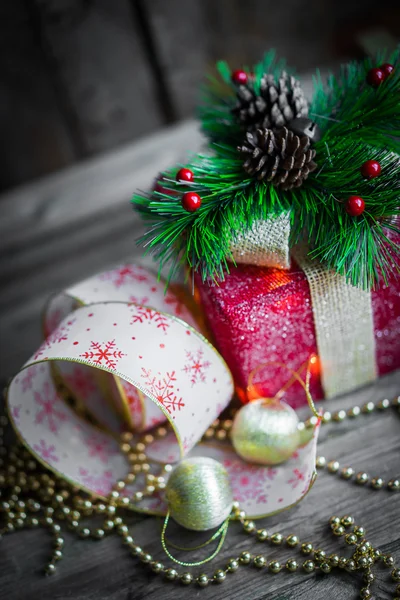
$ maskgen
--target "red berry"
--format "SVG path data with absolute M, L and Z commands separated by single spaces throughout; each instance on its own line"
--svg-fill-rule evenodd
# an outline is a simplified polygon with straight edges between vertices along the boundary
M 381 171 L 381 166 L 379 162 L 375 160 L 368 160 L 362 165 L 360 170 L 363 177 L 367 179 L 372 179 L 380 175 Z
M 231 77 L 232 81 L 236 84 L 240 85 L 244 85 L 247 83 L 248 77 L 247 73 L 245 71 L 241 70 L 236 70 L 232 73 Z
M 365 201 L 360 197 L 355 195 L 349 197 L 346 202 L 345 205 L 346 212 L 351 216 L 355 217 L 360 215 L 364 212 L 365 208 Z
M 183 194 L 181 203 L 183 208 L 187 211 L 190 212 L 194 212 L 198 210 L 200 208 L 202 201 L 200 197 L 197 193 L 191 192 L 187 192 Z
M 189 169 L 185 168 L 181 168 L 177 173 L 176 178 L 177 181 L 189 182 L 193 182 L 194 176 L 193 172 Z
M 393 65 L 388 63 L 384 63 L 378 68 L 384 73 L 385 79 L 391 75 L 394 71 L 395 69 Z
M 368 84 L 374 87 L 378 87 L 385 79 L 385 75 L 383 71 L 379 68 L 373 68 L 368 71 L 366 80 Z

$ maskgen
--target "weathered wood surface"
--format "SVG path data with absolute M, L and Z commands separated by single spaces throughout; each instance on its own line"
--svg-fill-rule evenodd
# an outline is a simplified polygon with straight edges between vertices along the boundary
M 17 0 L 2 4 L 0 9 L 1 67 L 1 79 L 0 125 L 2 136 L 2 158 L 0 172 L 0 190 L 59 169 L 85 157 L 115 147 L 149 133 L 167 122 L 154 90 L 155 82 L 140 35 L 140 28 L 129 0 L 111 3 L 104 0 L 64 0 L 60 2 L 33 0 Z
M 64 91 L 80 142 L 83 154 L 88 155 L 105 150 L 155 130 L 164 122 L 155 97 L 153 79 L 139 35 L 139 26 L 131 9 L 129 0 L 110 3 L 106 0 L 87 2 L 80 0 L 70 0 L 62 6 L 48 0 L 42 1 L 34 1 L 45 46 Z
M 176 161 L 183 160 L 188 150 L 194 150 L 202 144 L 193 121 L 164 131 L 140 144 L 131 146 L 8 194 L 1 198 L 0 240 L 3 260 L 0 269 L 2 325 L 1 338 L 1 375 L 3 379 L 13 374 L 35 349 L 40 341 L 40 313 L 50 293 L 113 263 L 139 256 L 134 240 L 141 226 L 129 206 L 129 199 L 135 187 L 147 187 L 156 171 Z M 361 583 L 359 575 L 343 573 L 327 576 L 282 573 L 276 576 L 244 567 L 220 586 L 214 585 L 202 590 L 166 583 L 135 562 L 116 538 L 111 537 L 101 542 L 84 542 L 68 536 L 63 560 L 53 578 L 44 578 L 40 570 L 50 553 L 49 539 L 45 532 L 31 531 L 4 538 L 0 545 L 0 600 L 76 599 L 81 600 L 132 600 L 200 597 L 217 599 L 282 600 L 330 599 L 341 600 L 357 598 Z M 261 522 L 268 529 L 297 534 L 330 551 L 343 550 L 343 546 L 328 532 L 327 521 L 332 514 L 351 514 L 367 528 L 371 542 L 400 559 L 400 495 L 360 488 L 322 472 L 307 498 L 296 508 Z M 323 429 L 319 453 L 361 470 L 388 478 L 399 474 L 400 418 L 393 412 L 362 417 Z M 326 408 L 344 407 L 392 396 L 400 392 L 400 374 L 396 373 L 377 382 L 369 388 L 327 403 Z M 244 549 L 282 559 L 297 554 L 254 543 L 233 525 L 220 556 L 214 564 L 220 566 Z M 131 526 L 133 537 L 159 559 L 164 560 L 159 541 L 160 523 L 157 519 L 133 516 Z M 394 588 L 385 569 L 378 573 L 374 598 L 388 600 Z M 193 545 L 198 541 L 186 537 L 185 545 Z M 195 570 L 210 573 L 210 566 Z
M 63 113 L 49 72 L 23 0 L 13 0 L 13 2 L 2 2 L 0 8 L 0 92 L 1 96 L 0 109 L 0 126 L 2 145 L 1 150 L 0 189 L 4 189 L 61 168 L 74 162 L 77 157 Z
M 0 130 L 2 135 L 2 159 L 0 165 L 0 189 L 5 189 L 54 171 L 87 157 L 120 146 L 169 123 L 192 115 L 198 100 L 200 84 L 218 59 L 226 58 L 233 67 L 253 63 L 260 59 L 265 50 L 272 47 L 300 72 L 332 65 L 355 54 L 360 41 L 371 28 L 395 32 L 399 17 L 391 0 L 382 0 L 378 14 L 373 0 L 365 0 L 361 20 L 358 0 L 340 3 L 329 0 L 322 3 L 317 0 L 289 0 L 280 3 L 273 0 L 171 0 L 120 0 L 116 2 L 96 0 L 14 0 L 0 6 L 1 74 Z M 380 45 L 387 42 L 379 35 Z

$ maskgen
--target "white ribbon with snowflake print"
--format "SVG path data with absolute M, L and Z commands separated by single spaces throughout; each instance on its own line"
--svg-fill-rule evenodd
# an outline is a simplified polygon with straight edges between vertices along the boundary
M 51 300 L 46 311 L 45 329 L 48 334 L 42 345 L 10 384 L 7 401 L 13 425 L 25 445 L 47 466 L 78 486 L 100 497 L 108 495 L 115 480 L 126 473 L 126 463 L 118 448 L 119 432 L 128 429 L 146 430 L 167 419 L 171 425 L 171 435 L 151 445 L 152 459 L 162 462 L 175 462 L 188 453 L 213 457 L 223 462 L 229 473 L 235 497 L 240 500 L 248 514 L 255 517 L 282 510 L 300 500 L 310 487 L 314 477 L 317 429 L 312 440 L 298 451 L 287 464 L 275 469 L 250 465 L 239 459 L 228 444 L 197 444 L 204 432 L 228 404 L 233 394 L 232 377 L 224 361 L 207 340 L 193 326 L 196 322 L 187 307 L 171 292 L 164 296 L 164 284 L 142 267 L 125 265 L 79 283 Z M 141 502 L 141 509 L 162 515 L 166 509 L 162 496 L 156 496 Z M 73 397 L 73 406 L 65 402 L 67 397 Z

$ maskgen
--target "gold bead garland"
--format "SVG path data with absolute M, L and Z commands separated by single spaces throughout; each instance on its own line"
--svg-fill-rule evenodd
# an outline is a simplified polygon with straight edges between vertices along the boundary
M 159 426 L 152 434 L 145 434 L 138 443 L 130 432 L 121 435 L 121 450 L 128 460 L 129 471 L 124 479 L 116 482 L 106 501 L 94 499 L 48 471 L 18 442 L 6 450 L 3 441 L 4 428 L 8 422 L 6 416 L 0 416 L 0 510 L 5 516 L 6 523 L 0 534 L 5 535 L 26 527 L 43 527 L 48 529 L 53 538 L 53 548 L 52 557 L 45 570 L 49 575 L 55 572 L 57 562 L 62 559 L 64 542 L 60 522 L 81 538 L 100 540 L 112 533 L 119 535 L 130 553 L 157 574 L 163 575 L 167 581 L 177 581 L 190 586 L 194 581 L 201 589 L 211 583 L 223 583 L 228 575 L 236 572 L 241 566 L 252 565 L 261 570 L 265 569 L 273 575 L 283 570 L 292 573 L 302 570 L 306 573 L 317 571 L 327 574 L 336 569 L 362 572 L 365 584 L 360 593 L 360 598 L 372 598 L 370 589 L 375 577 L 372 571 L 373 565 L 378 562 L 391 569 L 391 577 L 394 582 L 400 582 L 400 571 L 391 555 L 384 555 L 365 538 L 366 533 L 363 527 L 354 525 L 354 519 L 350 516 L 330 518 L 331 532 L 338 537 L 344 537 L 345 543 L 354 549 L 351 557 L 330 554 L 308 542 L 301 542 L 295 534 L 284 536 L 279 532 L 270 533 L 265 529 L 258 529 L 253 521 L 248 520 L 237 502 L 233 503 L 231 520 L 240 522 L 245 533 L 254 537 L 257 542 L 266 542 L 278 547 L 285 544 L 307 557 L 303 562 L 290 558 L 283 564 L 275 560 L 268 562 L 265 556 L 244 551 L 239 556 L 231 558 L 223 569 L 218 569 L 212 574 L 201 573 L 195 576 L 188 572 L 179 573 L 175 568 L 167 567 L 142 549 L 134 540 L 125 521 L 125 509 L 166 488 L 165 475 L 172 471 L 172 465 L 160 466 L 157 474 L 151 472 L 152 466 L 147 459 L 146 448 L 157 438 L 165 437 L 168 429 Z M 340 422 L 346 418 L 352 418 L 378 410 L 385 410 L 391 406 L 400 409 L 400 396 L 390 402 L 386 399 L 376 404 L 368 402 L 362 408 L 354 407 L 348 411 L 338 411 L 332 415 L 324 413 L 321 423 Z M 221 440 L 227 439 L 233 422 L 229 419 L 224 421 L 216 420 L 203 436 L 205 441 L 214 438 Z M 317 467 L 338 474 L 346 479 L 352 479 L 355 473 L 352 468 L 341 469 L 338 461 L 328 461 L 323 457 L 317 457 Z M 384 483 L 380 477 L 369 478 L 368 474 L 362 472 L 356 480 L 360 486 L 370 484 L 375 489 L 384 489 Z M 140 474 L 145 477 L 145 486 L 130 497 L 120 495 L 126 486 L 133 483 Z M 81 519 L 100 514 L 104 519 L 101 527 L 90 528 L 81 525 Z M 399 479 L 392 479 L 386 486 L 391 491 L 398 491 L 400 487 Z M 400 596 L 400 586 L 396 586 L 394 600 Z M 315 425 L 312 418 L 304 425 L 311 427 Z

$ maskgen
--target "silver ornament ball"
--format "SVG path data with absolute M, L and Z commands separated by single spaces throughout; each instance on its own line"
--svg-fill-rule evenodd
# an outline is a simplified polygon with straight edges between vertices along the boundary
M 204 531 L 220 526 L 230 514 L 233 503 L 233 497 L 228 474 L 222 464 L 215 460 L 207 457 L 194 457 L 185 459 L 173 470 L 166 486 L 166 499 L 171 517 L 179 524 L 188 529 L 198 531 Z
M 301 443 L 300 431 L 298 427 L 299 421 L 295 411 L 283 401 L 275 399 L 258 399 L 246 404 L 236 413 L 231 432 L 232 443 L 238 455 L 248 462 L 266 465 L 277 465 L 289 459 Z
M 294 119 L 289 122 L 288 127 L 291 131 L 297 135 L 301 136 L 305 135 L 309 138 L 311 142 L 318 142 L 321 138 L 321 131 L 319 126 L 315 122 L 310 119 L 306 117 L 299 117 Z

